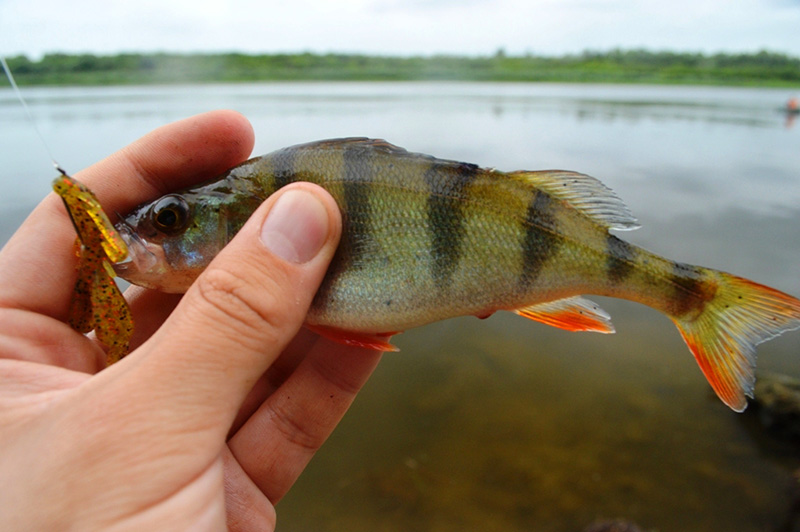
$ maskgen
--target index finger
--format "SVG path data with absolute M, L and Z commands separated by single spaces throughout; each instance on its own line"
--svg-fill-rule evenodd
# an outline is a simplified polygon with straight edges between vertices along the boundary
M 253 134 L 251 126 L 243 116 L 233 111 L 217 111 L 199 115 L 161 127 L 100 162 L 76 174 L 75 178 L 91 188 L 107 212 L 125 212 L 145 201 L 215 176 L 248 157 L 253 147 Z M 25 309 L 65 321 L 75 280 L 74 230 L 59 197 L 52 193 L 42 201 L 0 252 L 0 307 Z

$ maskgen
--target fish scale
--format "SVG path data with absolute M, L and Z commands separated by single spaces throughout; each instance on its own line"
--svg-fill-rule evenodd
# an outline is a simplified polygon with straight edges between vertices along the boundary
M 120 275 L 133 283 L 170 292 L 184 292 L 260 204 L 275 191 L 292 182 L 309 181 L 328 189 L 342 212 L 343 230 L 340 244 L 306 318 L 306 327 L 338 341 L 378 349 L 393 349 L 385 338 L 392 333 L 446 318 L 464 315 L 487 316 L 498 310 L 511 310 L 527 318 L 569 330 L 614 332 L 608 315 L 582 294 L 594 294 L 633 300 L 660 310 L 673 320 L 717 395 L 734 410 L 743 410 L 754 385 L 755 345 L 787 330 L 800 327 L 800 301 L 776 290 L 720 271 L 671 261 L 622 240 L 608 231 L 634 229 L 639 225 L 621 200 L 599 181 L 583 174 L 562 170 L 505 172 L 409 152 L 381 140 L 353 138 L 320 141 L 286 148 L 249 160 L 211 181 L 139 207 L 123 222 L 158 260 L 154 267 L 138 268 L 136 260 L 115 267 Z M 180 212 L 161 217 L 162 211 L 181 208 Z M 164 221 L 181 220 L 182 224 L 166 227 Z

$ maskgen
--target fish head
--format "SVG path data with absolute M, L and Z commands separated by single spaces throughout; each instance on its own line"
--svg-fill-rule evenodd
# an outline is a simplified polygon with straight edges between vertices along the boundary
M 184 293 L 195 280 L 242 226 L 261 201 L 241 201 L 233 195 L 213 190 L 199 190 L 168 194 L 154 201 L 141 205 L 115 225 L 129 249 L 128 259 L 113 266 L 117 275 L 133 284 L 170 293 Z

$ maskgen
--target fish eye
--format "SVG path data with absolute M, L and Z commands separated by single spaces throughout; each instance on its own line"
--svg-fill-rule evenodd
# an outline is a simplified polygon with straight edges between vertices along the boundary
M 189 207 L 186 201 L 180 195 L 169 195 L 162 198 L 155 203 L 151 210 L 151 219 L 156 229 L 168 234 L 173 234 L 178 232 L 185 228 L 188 222 L 189 216 Z

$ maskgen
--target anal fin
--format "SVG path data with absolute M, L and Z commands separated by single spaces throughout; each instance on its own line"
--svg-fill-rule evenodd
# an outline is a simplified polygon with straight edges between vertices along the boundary
M 579 296 L 542 303 L 514 310 L 514 312 L 526 318 L 559 328 L 571 331 L 588 331 L 608 334 L 615 332 L 609 315 L 595 303 Z

